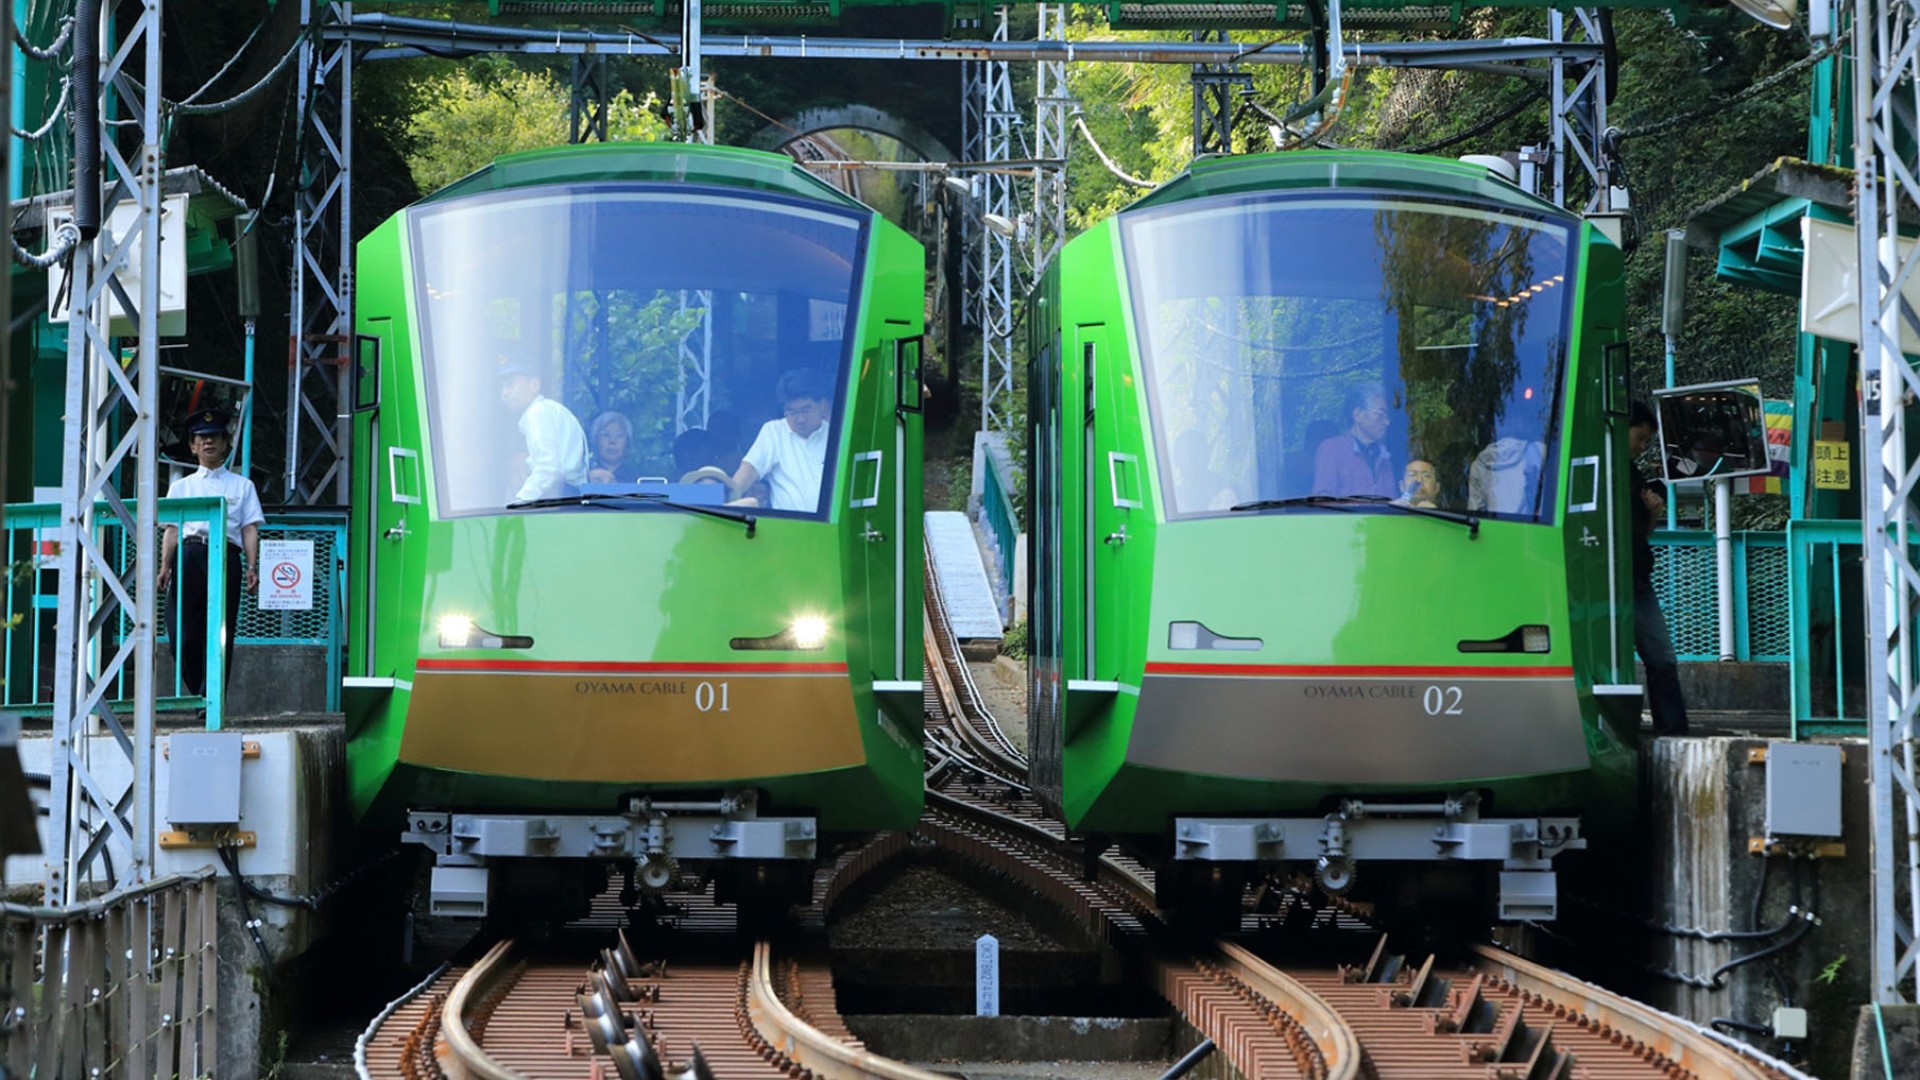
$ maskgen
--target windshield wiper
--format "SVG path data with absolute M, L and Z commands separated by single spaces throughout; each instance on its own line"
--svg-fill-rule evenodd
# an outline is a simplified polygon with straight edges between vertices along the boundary
M 1338 496 L 1322 494 L 1314 494 L 1280 498 L 1255 500 L 1234 505 L 1229 509 L 1233 512 L 1253 511 L 1303 505 L 1325 505 L 1344 510 L 1349 509 L 1339 504 L 1357 501 L 1366 501 L 1376 497 L 1362 496 Z
M 1343 504 L 1357 503 L 1399 510 L 1409 513 L 1454 522 L 1468 527 L 1471 539 L 1477 539 L 1481 520 L 1473 515 L 1427 507 L 1416 506 L 1384 496 L 1371 494 L 1343 495 L 1314 494 L 1275 499 L 1257 500 L 1232 506 L 1231 510 L 1237 512 L 1307 505 L 1319 505 L 1352 512 L 1351 508 Z
M 566 496 L 559 496 L 509 503 L 505 508 L 511 510 L 572 506 L 612 508 L 624 507 L 661 506 L 725 520 L 740 522 L 745 525 L 747 539 L 756 536 L 757 516 L 742 509 L 714 505 L 680 502 L 658 492 L 592 492 Z

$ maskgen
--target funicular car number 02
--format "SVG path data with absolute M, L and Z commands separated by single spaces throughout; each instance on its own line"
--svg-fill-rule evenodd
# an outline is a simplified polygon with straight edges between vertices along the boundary
M 1463 703 L 1464 697 L 1462 689 L 1457 686 L 1443 686 L 1435 684 L 1426 687 L 1422 695 L 1422 704 L 1426 715 L 1464 715 Z

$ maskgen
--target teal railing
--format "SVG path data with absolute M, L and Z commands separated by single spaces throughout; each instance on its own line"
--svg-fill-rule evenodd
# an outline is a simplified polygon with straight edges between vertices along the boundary
M 1791 691 L 1794 734 L 1864 730 L 1866 704 L 1864 700 L 1865 670 L 1863 535 L 1859 520 L 1810 520 L 1791 521 L 1787 533 L 1791 564 L 1793 662 Z
M 1656 530 L 1652 538 L 1654 558 L 1653 584 L 1667 618 L 1676 656 L 1681 662 L 1712 662 L 1721 659 L 1715 537 L 1705 532 Z M 1742 661 L 1787 662 L 1792 658 L 1789 561 L 1785 533 L 1753 531 L 1733 533 L 1733 592 L 1735 604 L 1735 658 Z
M 1003 624 L 1012 619 L 1011 592 L 1015 578 L 1014 568 L 1019 530 L 1018 517 L 1013 500 L 1014 483 L 1013 464 L 1002 439 L 988 437 L 981 440 L 980 451 L 984 458 L 980 514 L 986 524 L 998 573 L 993 584 Z
M 49 715 L 53 710 L 59 582 L 60 506 L 54 503 L 10 504 L 5 511 L 2 556 L 8 570 L 0 595 L 4 621 L 12 623 L 0 648 L 0 708 L 26 715 Z M 222 724 L 225 676 L 222 649 L 208 647 L 205 695 L 186 694 L 180 680 L 177 657 L 169 668 L 155 671 L 156 708 L 165 712 L 205 708 L 207 729 L 216 731 Z M 160 499 L 156 510 L 160 527 L 205 523 L 213 537 L 225 534 L 226 503 L 219 497 Z M 103 502 L 96 507 L 90 544 L 116 561 L 117 572 L 131 573 L 136 548 L 117 516 Z M 207 621 L 209 644 L 220 641 L 225 630 L 225 544 L 209 545 Z M 132 612 L 122 608 L 98 639 L 93 662 L 103 666 L 132 631 Z M 124 668 L 111 682 L 106 698 L 117 704 L 130 704 L 134 693 L 133 672 Z M 155 602 L 156 640 L 164 639 L 164 602 Z
M 327 677 L 326 710 L 337 713 L 341 708 L 341 682 L 338 674 L 344 670 L 344 639 L 346 524 L 344 513 L 310 512 L 288 512 L 273 514 L 260 530 L 260 540 L 310 540 L 313 544 L 312 608 L 299 610 L 264 610 L 259 607 L 257 592 L 242 598 L 236 642 L 238 646 L 289 646 L 324 649 Z

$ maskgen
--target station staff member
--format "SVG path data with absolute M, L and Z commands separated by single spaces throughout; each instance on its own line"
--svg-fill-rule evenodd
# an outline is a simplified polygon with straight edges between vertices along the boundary
M 189 423 L 190 448 L 201 468 L 172 482 L 167 497 L 222 497 L 227 501 L 225 542 L 229 545 L 225 570 L 226 631 L 223 644 L 227 673 L 231 672 L 232 642 L 236 633 L 243 575 L 247 592 L 258 589 L 259 527 L 265 519 L 254 483 L 224 467 L 231 449 L 228 414 L 219 409 L 203 409 L 192 414 Z M 202 522 L 164 526 L 158 585 L 167 598 L 167 619 L 183 686 L 194 696 L 202 695 L 206 680 L 208 525 Z M 174 576 L 176 549 L 179 555 L 179 589 L 169 589 Z M 181 531 L 185 533 L 185 545 L 179 543 Z

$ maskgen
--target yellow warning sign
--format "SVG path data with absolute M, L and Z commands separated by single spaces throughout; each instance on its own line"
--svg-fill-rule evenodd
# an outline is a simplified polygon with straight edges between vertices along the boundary
M 1847 442 L 1840 440 L 1815 440 L 1813 450 L 1814 485 L 1818 489 L 1845 490 L 1851 488 L 1850 446 Z

